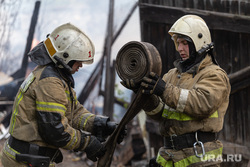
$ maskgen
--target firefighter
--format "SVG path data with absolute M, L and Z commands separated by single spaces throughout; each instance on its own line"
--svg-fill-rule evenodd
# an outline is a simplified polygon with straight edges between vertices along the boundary
M 213 55 L 213 43 L 212 43 L 209 29 L 204 20 L 198 16 L 194 15 L 185 15 L 177 20 L 170 29 L 169 32 L 175 45 L 176 49 L 180 56 L 174 63 L 175 68 L 171 69 L 161 78 L 154 73 L 150 73 L 147 77 L 144 77 L 141 85 L 143 88 L 142 92 L 145 94 L 151 94 L 150 98 L 152 103 L 144 107 L 147 116 L 159 122 L 159 130 L 164 140 L 164 146 L 159 149 L 157 157 L 150 160 L 150 167 L 164 167 L 207 166 L 220 166 L 222 159 L 222 152 L 223 146 L 221 141 L 217 140 L 218 132 L 222 130 L 224 117 L 229 103 L 229 98 L 231 87 L 226 72 L 220 68 Z
M 84 151 L 90 160 L 95 161 L 105 153 L 105 148 L 101 142 L 109 135 L 113 132 L 117 124 L 106 117 L 92 114 L 80 104 L 76 97 L 74 89 L 74 80 L 72 76 L 84 64 L 91 64 L 94 60 L 95 49 L 93 43 L 87 35 L 74 25 L 67 23 L 56 28 L 51 34 L 47 36 L 46 40 L 38 44 L 35 48 L 30 51 L 29 56 L 38 66 L 35 68 L 21 85 L 14 102 L 12 115 L 9 129 L 10 137 L 5 143 L 2 153 L 2 163 L 5 167 L 16 166 L 14 167 L 29 166 L 55 166 L 55 163 L 61 163 L 63 158 L 60 148 L 77 151 Z M 125 133 L 121 133 L 118 143 L 122 141 Z

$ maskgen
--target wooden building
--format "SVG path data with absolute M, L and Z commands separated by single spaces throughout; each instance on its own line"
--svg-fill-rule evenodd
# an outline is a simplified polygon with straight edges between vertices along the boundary
M 232 88 L 230 99 L 230 103 L 225 118 L 224 127 L 218 138 L 224 143 L 224 148 L 223 153 L 225 157 L 227 154 L 241 155 L 243 159 L 239 162 L 224 162 L 223 166 L 245 166 L 250 165 L 250 111 L 250 40 L 250 2 L 241 0 L 139 0 L 139 7 L 141 26 L 141 35 L 142 41 L 152 43 L 159 51 L 162 58 L 163 68 L 162 74 L 166 73 L 171 68 L 173 68 L 173 61 L 179 57 L 175 49 L 174 44 L 169 35 L 168 32 L 170 28 L 177 19 L 186 14 L 195 14 L 201 16 L 205 21 L 210 29 L 212 40 L 215 44 L 215 56 L 220 66 L 228 73 Z M 146 125 L 150 125 L 148 130 L 152 136 L 151 145 L 157 149 L 162 143 L 161 139 L 156 139 L 154 130 L 151 131 L 153 122 L 148 121 Z

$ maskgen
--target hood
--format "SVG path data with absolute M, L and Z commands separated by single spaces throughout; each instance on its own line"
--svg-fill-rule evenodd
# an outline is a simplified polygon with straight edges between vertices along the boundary
M 208 53 L 203 60 L 199 63 L 196 64 L 188 70 L 185 72 L 190 73 L 194 74 L 194 75 L 207 66 L 211 64 L 213 64 L 212 58 Z M 176 69 L 177 67 L 177 70 L 181 73 L 183 72 L 181 62 L 181 60 L 179 59 L 177 60 L 173 63 L 175 67 Z
M 30 56 L 31 61 L 37 64 L 38 65 L 46 65 L 53 62 L 49 56 L 43 43 L 44 42 L 41 42 L 31 50 L 28 54 L 29 58 Z

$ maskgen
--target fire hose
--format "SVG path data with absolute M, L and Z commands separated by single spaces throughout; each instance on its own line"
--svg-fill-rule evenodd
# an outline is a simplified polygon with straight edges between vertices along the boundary
M 161 58 L 159 52 L 152 44 L 145 42 L 132 41 L 125 44 L 119 51 L 117 55 L 116 62 L 116 69 L 119 77 L 124 81 L 133 79 L 136 85 L 140 85 L 143 77 L 148 75 L 150 72 L 154 72 L 159 75 L 161 74 L 162 68 Z M 97 167 L 110 167 L 113 158 L 113 154 L 115 150 L 117 142 L 118 137 L 122 129 L 140 112 L 143 107 L 143 105 L 147 103 L 147 98 L 148 100 L 149 95 L 142 94 L 140 87 L 133 100 L 124 116 L 115 130 L 110 136 L 104 145 L 107 150 L 104 156 L 101 157 L 98 161 Z

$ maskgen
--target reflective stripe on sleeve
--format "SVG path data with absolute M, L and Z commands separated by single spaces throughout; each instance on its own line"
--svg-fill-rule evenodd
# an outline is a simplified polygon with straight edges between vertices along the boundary
M 36 110 L 39 111 L 55 112 L 60 112 L 64 114 L 65 116 L 66 108 L 64 105 L 58 103 L 50 102 L 44 102 L 36 101 Z
M 196 120 L 197 118 L 192 117 L 189 115 L 182 112 L 179 112 L 174 109 L 169 107 L 170 106 L 165 105 L 164 112 L 163 110 L 162 117 L 163 117 L 167 119 L 172 119 L 180 121 L 185 121 Z M 218 111 L 216 111 L 208 118 L 218 118 Z
M 77 137 L 77 133 L 75 129 L 73 129 L 73 134 L 70 141 L 64 148 L 69 149 L 75 148 L 74 147 L 76 144 L 78 140 Z
M 181 89 L 181 91 L 179 99 L 176 110 L 180 112 L 183 112 L 185 108 L 187 99 L 188 99 L 189 90 L 185 89 Z
M 86 113 L 85 115 L 84 113 L 80 119 L 79 123 L 78 124 L 78 128 L 84 130 L 88 120 L 90 118 L 95 115 L 91 113 Z

